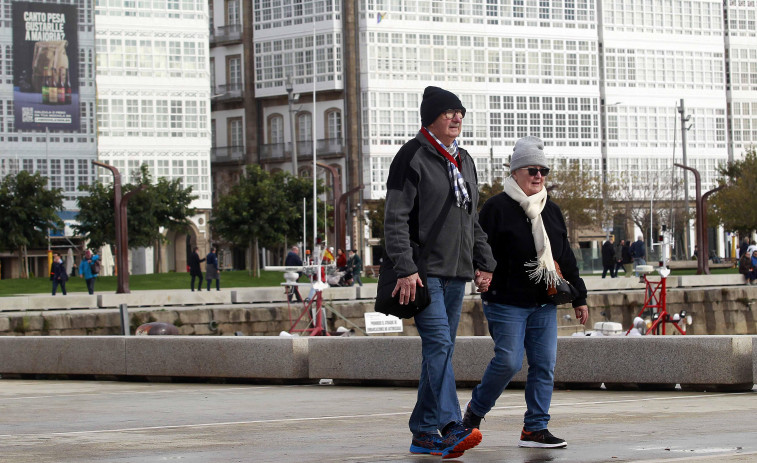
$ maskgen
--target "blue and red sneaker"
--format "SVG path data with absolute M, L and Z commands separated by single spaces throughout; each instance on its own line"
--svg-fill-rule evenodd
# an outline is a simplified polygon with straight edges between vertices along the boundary
M 438 434 L 421 432 L 413 435 L 413 437 L 410 448 L 410 452 L 414 454 L 425 454 L 441 456 L 444 458 L 456 458 L 462 455 L 464 452 L 452 452 L 445 454 L 442 439 Z
M 461 455 L 465 451 L 477 446 L 482 440 L 482 435 L 478 428 L 466 428 L 461 422 L 457 422 L 450 425 L 445 434 L 441 439 L 442 453 L 442 458 L 455 458 Z

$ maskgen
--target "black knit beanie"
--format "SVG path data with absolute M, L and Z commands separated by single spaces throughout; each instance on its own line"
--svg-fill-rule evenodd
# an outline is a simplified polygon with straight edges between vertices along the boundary
M 433 86 L 429 86 L 424 90 L 423 99 L 420 108 L 422 126 L 427 127 L 444 111 L 450 109 L 462 109 L 464 115 L 465 109 L 460 100 L 456 95 L 446 90 Z

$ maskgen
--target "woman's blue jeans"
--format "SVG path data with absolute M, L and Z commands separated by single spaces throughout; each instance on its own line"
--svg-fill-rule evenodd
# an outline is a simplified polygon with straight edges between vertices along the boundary
M 515 374 L 521 370 L 525 351 L 528 361 L 528 370 L 525 393 L 527 409 L 524 420 L 524 430 L 531 431 L 546 429 L 550 418 L 549 411 L 554 383 L 554 370 L 556 361 L 557 333 L 556 306 L 552 304 L 539 305 L 531 307 L 523 307 L 483 302 L 484 312 L 488 322 L 489 330 L 495 344 L 494 357 L 489 364 L 479 385 L 473 390 L 470 408 L 475 415 L 483 416 L 491 410 L 502 393 Z
M 427 283 L 431 301 L 428 307 L 414 317 L 417 329 L 422 341 L 422 366 L 416 404 L 409 420 L 409 428 L 414 435 L 420 432 L 435 433 L 451 422 L 462 420 L 452 365 L 455 339 L 461 312 L 466 283 L 464 280 L 429 277 Z

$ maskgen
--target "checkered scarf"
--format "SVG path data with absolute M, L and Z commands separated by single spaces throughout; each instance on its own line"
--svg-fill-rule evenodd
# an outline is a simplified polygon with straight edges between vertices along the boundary
M 457 208 L 458 207 L 468 210 L 472 202 L 463 177 L 457 166 L 452 162 L 445 158 L 448 169 L 448 175 L 451 187 L 455 195 Z M 445 146 L 431 131 L 427 131 L 436 142 L 454 158 L 458 158 L 459 150 L 457 140 L 454 140 L 450 147 Z

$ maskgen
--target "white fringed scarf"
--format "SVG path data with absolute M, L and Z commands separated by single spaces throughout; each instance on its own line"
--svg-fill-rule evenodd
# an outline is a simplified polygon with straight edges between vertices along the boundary
M 528 274 L 530 279 L 538 283 L 543 281 L 549 287 L 555 287 L 560 283 L 561 279 L 557 273 L 550 243 L 541 215 L 547 200 L 547 192 L 545 187 L 540 192 L 530 196 L 526 195 L 511 175 L 504 181 L 504 192 L 510 197 L 518 202 L 530 220 L 534 242 L 537 253 L 537 259 L 525 263 L 525 267 L 529 269 Z

